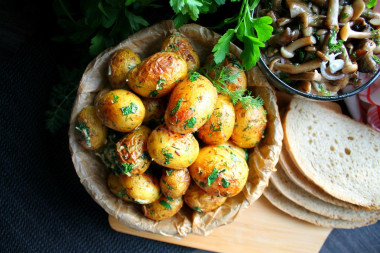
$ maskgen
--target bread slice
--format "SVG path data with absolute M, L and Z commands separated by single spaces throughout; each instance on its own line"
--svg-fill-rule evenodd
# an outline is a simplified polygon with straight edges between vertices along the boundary
M 335 112 L 311 101 L 295 97 L 290 103 L 283 122 L 284 134 L 284 143 L 293 161 L 304 175 L 329 194 L 339 199 L 353 204 L 375 209 L 380 209 L 380 133 L 365 125 L 357 122 L 346 116 Z
M 282 151 L 279 158 L 279 163 L 287 176 L 292 182 L 310 194 L 316 197 L 325 202 L 331 203 L 331 204 L 335 205 L 354 210 L 362 210 L 367 208 L 352 204 L 335 198 L 328 194 L 319 187 L 305 177 L 299 170 L 295 164 L 294 164 L 285 147 L 283 147 Z
M 290 200 L 308 210 L 321 215 L 334 219 L 339 219 L 351 221 L 367 221 L 376 220 L 380 218 L 380 211 L 372 211 L 364 210 L 356 211 L 338 206 L 325 202 L 303 190 L 303 189 L 293 183 L 286 175 L 281 166 L 277 163 L 277 172 L 271 175 L 271 182 L 277 189 L 280 193 Z
M 274 206 L 286 213 L 287 213 L 293 217 L 309 222 L 313 224 L 325 227 L 334 228 L 342 228 L 349 229 L 357 227 L 366 226 L 377 221 L 348 221 L 328 218 L 324 216 L 311 212 L 300 206 L 291 201 L 285 197 L 277 190 L 273 184 L 269 184 L 269 185 L 266 189 L 263 194 Z

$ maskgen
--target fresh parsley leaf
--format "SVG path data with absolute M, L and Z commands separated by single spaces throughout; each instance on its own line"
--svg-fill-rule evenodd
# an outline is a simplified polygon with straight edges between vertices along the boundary
M 200 74 L 197 72 L 192 72 L 190 76 L 190 81 L 193 82 L 197 80 L 199 78 Z
M 202 213 L 202 210 L 198 207 L 193 207 L 194 210 L 198 212 Z
M 113 99 L 114 97 L 113 103 L 117 103 L 119 101 L 117 101 L 119 98 L 119 96 L 113 94 Z
M 373 57 L 374 61 L 378 64 L 380 64 L 380 60 L 379 57 L 378 57 L 375 55 L 373 55 Z
M 213 170 L 209 176 L 208 177 L 208 184 L 210 187 L 212 183 L 216 180 L 219 175 L 219 170 L 217 168 L 213 168 Z
M 174 116 L 179 109 L 182 101 L 183 100 L 182 96 L 177 102 L 176 106 L 173 108 L 170 114 L 170 116 Z
M 233 29 L 228 29 L 224 35 L 218 40 L 217 44 L 213 47 L 212 52 L 214 52 L 214 60 L 216 64 L 218 64 L 222 62 L 227 54 L 229 53 L 230 42 L 234 36 L 235 32 L 235 30 Z
M 196 119 L 195 117 L 191 117 L 191 118 L 185 121 L 186 123 L 184 127 L 184 129 L 189 128 L 195 127 L 194 126 L 196 123 Z
M 158 95 L 158 91 L 157 90 L 153 90 L 155 91 L 151 91 L 149 94 L 149 97 L 156 97 Z
M 374 7 L 377 3 L 377 0 L 370 0 L 366 5 L 368 9 L 369 7 L 369 9 Z
M 159 79 L 156 86 L 156 90 L 159 90 L 163 89 L 163 85 L 165 84 L 165 79 Z
M 89 129 L 85 122 L 81 121 L 82 122 L 78 122 L 75 128 L 81 135 L 84 139 L 88 147 L 91 147 L 90 136 Z
M 172 169 L 170 170 L 166 170 L 166 175 L 169 176 L 172 174 L 173 170 Z
M 131 163 L 122 163 L 121 166 L 122 164 L 121 173 L 123 175 L 129 175 L 133 168 L 133 164 Z
M 158 202 L 168 210 L 171 210 L 172 208 L 170 204 L 166 201 L 164 200 L 160 200 L 160 202 Z
M 162 151 L 163 157 L 164 155 L 165 160 L 164 164 L 167 165 L 165 164 L 170 164 L 170 160 L 174 158 L 172 153 L 169 153 L 166 148 L 163 148 Z
M 132 101 L 129 106 L 123 107 L 119 110 L 121 110 L 123 115 L 126 116 L 130 115 L 128 114 L 136 113 L 136 112 L 138 108 Z
M 222 180 L 222 186 L 225 188 L 229 187 L 230 183 L 231 182 L 228 182 L 224 177 Z

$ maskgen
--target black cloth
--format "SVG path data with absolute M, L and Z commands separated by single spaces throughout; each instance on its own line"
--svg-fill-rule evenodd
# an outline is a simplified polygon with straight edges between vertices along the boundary
M 49 37 L 37 25 L 42 23 L 27 19 L 43 14 L 35 2 L 29 4 L 25 2 L 26 6 L 21 7 L 14 3 L 9 6 L 0 3 L 0 35 L 2 35 L 0 42 L 1 55 L 0 60 L 0 165 L 0 187 L 1 191 L 0 206 L 0 252 L 196 252 L 204 252 L 193 249 L 155 241 L 116 232 L 109 227 L 106 212 L 94 202 L 81 184 L 75 172 L 71 159 L 68 146 L 68 124 L 56 134 L 52 135 L 45 130 L 45 113 L 47 109 L 51 87 L 58 82 L 57 63 Z M 351 230 L 333 230 L 320 252 L 380 252 L 380 227 L 379 223 L 363 228 Z M 11 12 L 20 8 L 22 12 Z

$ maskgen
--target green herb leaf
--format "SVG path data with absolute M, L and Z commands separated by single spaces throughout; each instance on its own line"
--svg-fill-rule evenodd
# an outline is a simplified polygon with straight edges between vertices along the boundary
M 193 82 L 197 80 L 199 78 L 200 74 L 197 72 L 192 72 L 190 76 L 190 81 Z
M 374 61 L 378 64 L 380 64 L 380 60 L 379 57 L 378 57 L 375 55 L 373 55 L 373 57 Z
M 225 188 L 229 187 L 230 183 L 231 182 L 228 182 L 224 177 L 222 180 L 222 186 Z
M 136 113 L 136 112 L 138 108 L 132 101 L 129 106 L 123 107 L 119 110 L 121 110 L 123 115 L 126 116 L 130 115 L 128 114 Z
M 156 90 L 159 90 L 163 89 L 163 85 L 165 84 L 165 79 L 159 79 L 156 86 Z
M 78 122 L 75 128 L 81 135 L 84 139 L 88 147 L 91 147 L 90 136 L 89 129 L 87 125 L 82 121 L 83 122 Z
M 227 54 L 229 53 L 230 42 L 234 35 L 235 34 L 235 30 L 233 29 L 228 29 L 226 33 L 218 40 L 217 44 L 213 47 L 212 52 L 214 52 L 214 60 L 216 64 L 218 64 L 222 62 Z
M 377 0 L 370 0 L 366 5 L 368 9 L 369 7 L 369 9 L 374 7 L 377 3 Z
M 171 210 L 172 208 L 170 204 L 164 200 L 160 200 L 160 202 L 158 202 L 168 210 Z
M 170 170 L 166 170 L 166 175 L 169 176 L 172 174 L 173 170 L 172 169 Z
M 122 164 L 121 173 L 123 175 L 129 175 L 132 170 L 134 166 L 132 163 L 122 163 L 121 166 Z
M 119 96 L 113 94 L 113 99 L 114 97 L 113 103 L 117 103 L 119 101 L 117 101 L 119 98 Z
M 198 207 L 193 207 L 194 210 L 198 212 L 202 213 L 202 210 Z
M 191 118 L 185 121 L 186 123 L 184 127 L 184 129 L 189 128 L 193 128 L 196 123 L 196 119 L 195 117 L 191 117 Z
M 210 187 L 212 183 L 216 180 L 219 175 L 219 172 L 217 168 L 213 168 L 213 169 L 212 173 L 208 176 L 208 184 Z
M 152 91 L 151 91 L 149 95 L 149 97 L 156 97 L 158 95 L 158 91 L 156 90 Z
M 165 148 L 162 149 L 162 153 L 164 156 L 165 160 L 164 164 L 167 165 L 165 164 L 170 164 L 170 160 L 174 158 L 172 153 L 168 153 L 167 149 Z
M 182 101 L 183 100 L 182 96 L 177 102 L 176 106 L 173 108 L 170 114 L 170 116 L 174 116 L 179 109 Z

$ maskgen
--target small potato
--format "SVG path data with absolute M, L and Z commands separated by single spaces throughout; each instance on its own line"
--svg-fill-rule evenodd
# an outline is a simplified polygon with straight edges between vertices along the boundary
M 132 202 L 132 199 L 127 195 L 126 190 L 126 189 L 122 187 L 120 180 L 120 177 L 117 176 L 112 173 L 110 173 L 108 177 L 107 183 L 108 187 L 113 194 L 118 197 L 123 199 L 124 201 L 128 202 Z
M 223 204 L 227 199 L 227 197 L 213 195 L 206 192 L 200 188 L 194 183 L 191 183 L 190 187 L 189 188 L 184 196 L 184 200 L 187 205 L 194 210 L 198 212 L 208 212 L 214 210 Z
M 144 216 L 150 219 L 157 221 L 163 220 L 169 218 L 173 216 L 181 209 L 183 205 L 183 201 L 182 197 L 176 198 L 175 199 L 169 198 L 163 195 L 158 199 L 158 200 L 150 204 L 142 205 L 142 209 Z
M 166 104 L 165 100 L 161 99 L 145 98 L 141 99 L 145 107 L 145 116 L 143 122 L 143 124 L 151 126 L 156 126 L 163 123 L 164 114 L 165 112 Z
M 207 60 L 206 67 L 205 67 L 207 74 L 210 78 L 218 83 L 224 87 L 228 88 L 230 91 L 241 90 L 246 90 L 247 86 L 247 78 L 242 66 L 239 60 L 235 55 L 229 54 L 222 63 L 216 65 L 213 59 L 213 55 L 210 55 Z
M 142 204 L 147 204 L 152 203 L 157 200 L 160 196 L 160 190 L 158 180 L 152 176 L 146 173 L 139 175 L 125 176 L 121 176 L 120 179 L 122 187 L 126 189 L 126 193 L 135 203 Z
M 151 131 L 148 127 L 144 126 L 140 126 L 133 131 L 129 133 L 116 143 L 116 149 L 118 156 L 118 160 L 121 167 L 123 168 L 122 173 L 124 175 L 129 175 L 143 174 L 148 168 L 152 160 L 147 150 L 147 141 Z
M 76 135 L 79 142 L 85 149 L 91 150 L 95 150 L 103 146 L 106 140 L 107 132 L 107 128 L 103 125 L 101 121 L 96 114 L 96 110 L 94 106 L 90 106 L 83 108 L 77 117 L 77 122 L 75 127 L 76 131 Z
M 163 43 L 162 48 L 162 50 L 167 51 L 173 52 L 181 56 L 186 62 L 188 67 L 188 71 L 191 72 L 197 70 L 200 66 L 200 62 L 198 54 L 196 52 L 191 44 L 185 37 L 178 33 L 176 33 L 167 37 Z
M 129 48 L 124 48 L 115 52 L 110 59 L 109 64 L 108 78 L 112 87 L 115 89 L 117 89 L 125 87 L 127 83 L 127 73 L 133 68 L 141 62 L 140 57 Z
M 217 196 L 232 197 L 238 194 L 242 190 L 246 183 L 249 171 L 247 163 L 241 156 L 236 154 L 233 150 L 227 148 L 216 146 L 208 146 L 201 149 L 196 160 L 189 168 L 190 175 L 197 185 L 210 194 Z
M 151 97 L 158 98 L 170 93 L 178 81 L 186 77 L 187 73 L 187 66 L 186 61 L 173 52 L 159 52 L 142 61 L 137 67 L 130 70 L 128 74 L 128 86 L 136 93 L 144 97 Z
M 213 112 L 211 116 L 207 122 L 198 130 L 198 136 L 204 143 L 212 145 L 216 145 L 221 144 L 225 142 L 229 139 L 232 134 L 235 122 L 235 114 L 234 107 L 229 97 L 221 95 L 218 95 L 217 103 Z
M 144 118 L 145 114 L 145 108 L 140 98 L 131 92 L 123 89 L 119 89 L 117 90 L 113 90 L 106 92 L 100 93 L 95 100 L 95 104 L 96 110 L 98 117 L 102 120 L 103 124 L 112 129 L 121 132 L 129 132 L 133 130 L 141 124 Z
M 169 129 L 175 132 L 185 134 L 194 132 L 204 125 L 211 115 L 215 107 L 217 98 L 217 93 L 216 89 L 208 79 L 201 75 L 195 72 L 194 74 L 177 84 L 170 96 L 169 102 L 165 112 L 165 123 Z
M 160 125 L 153 130 L 149 137 L 147 146 L 149 154 L 155 162 L 162 166 L 169 168 L 176 169 L 182 169 L 186 168 L 194 162 L 198 155 L 199 151 L 199 146 L 198 142 L 192 134 L 182 134 L 176 133 L 170 130 L 164 125 Z
M 177 170 L 171 169 L 173 170 L 164 170 L 160 179 L 160 186 L 162 193 L 166 196 L 174 199 L 183 196 L 187 190 L 190 184 L 191 179 L 190 176 L 189 172 L 187 168 L 183 169 Z
M 239 155 L 247 161 L 248 161 L 249 155 L 246 149 L 244 149 L 238 146 L 230 140 L 228 140 L 228 141 L 222 144 L 221 144 L 217 146 L 228 148 L 232 150 L 237 154 Z
M 263 136 L 266 127 L 267 121 L 266 112 L 263 106 L 253 107 L 248 105 L 245 109 L 239 101 L 235 106 L 235 125 L 231 139 L 234 143 L 243 148 L 252 148 L 260 141 Z

